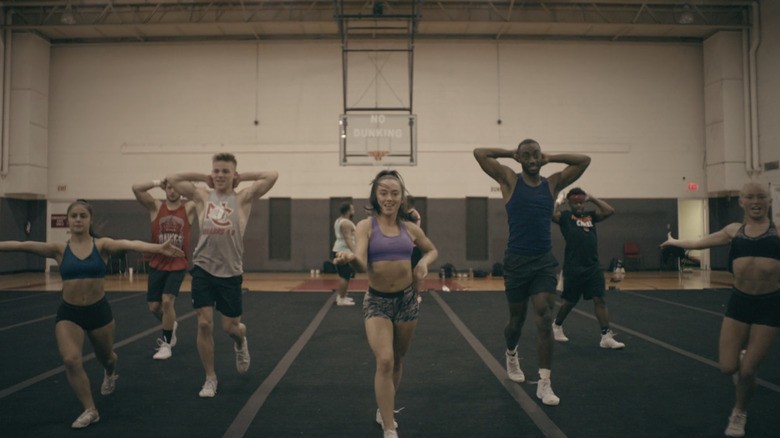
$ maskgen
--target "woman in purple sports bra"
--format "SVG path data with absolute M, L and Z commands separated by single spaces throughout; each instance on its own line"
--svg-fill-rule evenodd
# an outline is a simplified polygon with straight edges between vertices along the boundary
M 370 197 L 369 217 L 357 223 L 355 253 L 339 252 L 334 260 L 336 264 L 350 263 L 356 272 L 368 272 L 369 288 L 364 298 L 363 305 L 366 332 L 369 344 L 376 358 L 376 367 L 374 387 L 378 408 L 375 421 L 383 428 L 384 438 L 398 438 L 394 417 L 394 400 L 402 373 L 403 359 L 409 348 L 416 327 L 419 310 L 419 292 L 428 273 L 428 266 L 437 259 L 437 250 L 419 226 L 409 220 L 406 189 L 400 176 L 395 170 L 383 170 L 373 179 Z M 424 254 L 413 270 L 411 263 L 412 249 L 416 246 Z
M 70 425 L 75 429 L 83 428 L 101 420 L 91 393 L 90 383 L 82 362 L 85 331 L 94 349 L 96 357 L 105 368 L 101 394 L 108 395 L 114 391 L 118 376 L 115 371 L 117 358 L 114 348 L 115 323 L 105 292 L 106 261 L 110 254 L 125 251 L 136 251 L 146 253 L 158 253 L 175 257 L 183 257 L 183 252 L 169 241 L 162 244 L 155 244 L 139 241 L 95 237 L 92 231 L 93 215 L 92 207 L 85 201 L 79 200 L 68 206 L 67 214 L 70 238 L 69 242 L 0 241 L 0 251 L 19 251 L 31 253 L 56 260 L 59 266 L 62 279 L 62 300 L 56 316 L 55 332 L 58 348 L 64 364 L 67 378 L 85 411 Z

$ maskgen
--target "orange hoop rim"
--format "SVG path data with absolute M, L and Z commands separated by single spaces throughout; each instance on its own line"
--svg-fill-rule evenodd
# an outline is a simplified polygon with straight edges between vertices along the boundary
M 370 151 L 367 153 L 373 157 L 375 161 L 381 161 L 383 157 L 387 155 L 390 151 L 380 150 L 373 150 L 375 151 Z

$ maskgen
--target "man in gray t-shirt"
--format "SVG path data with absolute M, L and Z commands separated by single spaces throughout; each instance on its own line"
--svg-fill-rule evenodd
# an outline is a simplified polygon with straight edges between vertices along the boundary
M 168 176 L 167 180 L 182 195 L 194 201 L 200 225 L 200 237 L 193 254 L 192 287 L 193 306 L 197 314 L 199 327 L 212 327 L 211 331 L 198 329 L 197 338 L 198 349 L 207 379 L 198 396 L 206 398 L 215 397 L 217 388 L 217 378 L 214 364 L 213 307 L 222 313 L 222 326 L 235 343 L 236 366 L 239 373 L 248 372 L 250 361 L 245 324 L 241 321 L 242 309 L 242 297 L 241 293 L 242 275 L 243 238 L 253 201 L 268 192 L 276 182 L 279 173 L 272 171 L 256 172 L 237 174 L 237 162 L 234 154 L 220 153 L 213 156 L 211 173 L 182 173 Z M 235 190 L 239 182 L 253 181 L 252 185 L 239 191 Z M 205 182 L 208 187 L 195 186 L 193 182 Z

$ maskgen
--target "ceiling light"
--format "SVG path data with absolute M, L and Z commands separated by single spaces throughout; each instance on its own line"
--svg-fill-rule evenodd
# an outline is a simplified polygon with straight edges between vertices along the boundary
M 76 24 L 76 20 L 74 14 L 73 15 L 73 10 L 70 4 L 68 4 L 65 8 L 60 21 L 64 24 L 68 25 L 72 25 Z
M 685 4 L 682 9 L 682 12 L 678 19 L 678 24 L 692 24 L 694 21 L 694 15 L 692 10 L 689 5 Z

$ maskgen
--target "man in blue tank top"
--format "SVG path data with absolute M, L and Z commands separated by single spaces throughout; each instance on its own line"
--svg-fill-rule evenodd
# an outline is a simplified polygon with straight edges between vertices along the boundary
M 200 236 L 193 255 L 192 284 L 192 300 L 198 319 L 197 346 L 207 379 L 198 395 L 203 398 L 215 397 L 217 389 L 217 377 L 214 364 L 213 309 L 217 309 L 222 315 L 221 327 L 233 339 L 237 371 L 242 374 L 249 370 L 250 357 L 246 335 L 247 329 L 242 319 L 243 239 L 253 202 L 268 192 L 276 182 L 279 174 L 275 171 L 249 172 L 239 174 L 236 170 L 238 160 L 230 153 L 220 153 L 213 156 L 211 173 L 184 173 L 168 176 L 167 181 L 174 186 L 175 190 L 195 203 L 200 229 Z M 235 190 L 239 182 L 252 181 L 252 185 L 240 190 Z M 192 182 L 204 182 L 206 186 L 195 186 Z
M 511 380 L 520 383 L 525 382 L 525 376 L 520 368 L 517 347 L 527 312 L 529 298 L 532 303 L 537 331 L 537 348 L 540 379 L 537 388 L 537 397 L 546 405 L 558 405 L 560 400 L 553 392 L 550 379 L 553 347 L 552 320 L 558 263 L 552 253 L 551 234 L 551 224 L 554 202 L 561 190 L 578 179 L 590 164 L 590 157 L 579 154 L 544 154 L 536 140 L 527 139 L 522 141 L 515 150 L 480 148 L 474 149 L 474 155 L 482 170 L 499 183 L 506 208 L 509 225 L 509 237 L 504 262 L 504 274 L 505 290 L 510 312 L 510 319 L 505 328 L 507 373 Z M 561 163 L 568 166 L 546 178 L 540 175 L 540 168 L 549 163 Z M 498 158 L 509 158 L 521 163 L 522 173 L 517 173 L 509 167 L 499 163 Z

